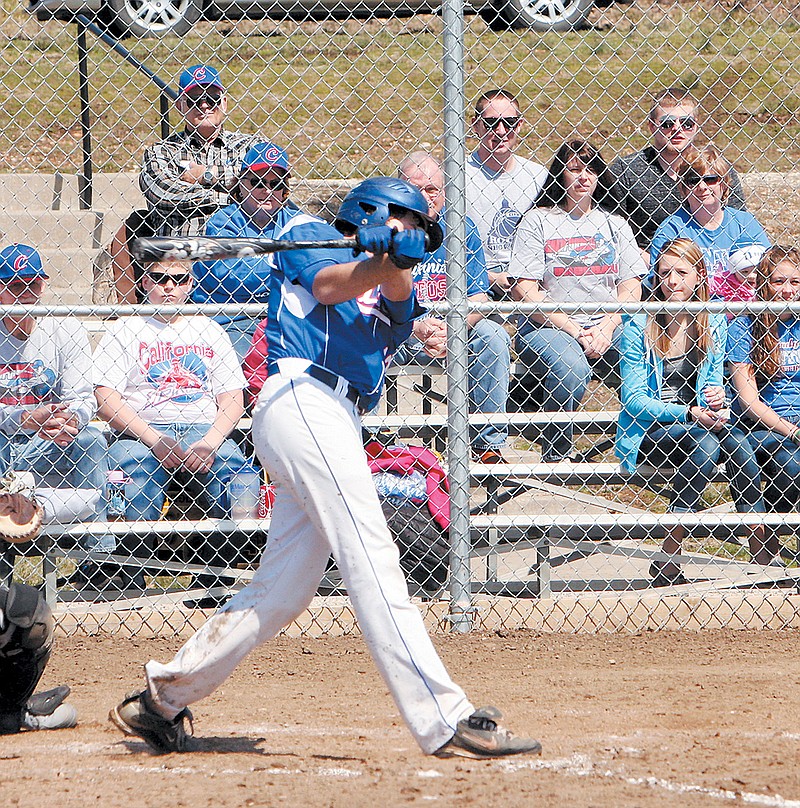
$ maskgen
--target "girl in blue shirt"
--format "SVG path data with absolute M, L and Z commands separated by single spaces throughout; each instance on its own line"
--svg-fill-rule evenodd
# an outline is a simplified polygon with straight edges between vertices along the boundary
M 753 316 L 740 316 L 731 322 L 728 340 L 728 360 L 730 364 L 732 382 L 737 395 L 737 409 L 741 412 L 743 424 L 750 429 L 750 438 L 768 483 L 765 490 L 765 499 L 775 512 L 792 512 L 800 508 L 800 317 L 790 312 L 765 311 Z M 800 252 L 797 248 L 776 246 L 767 251 L 758 265 L 756 279 L 756 299 L 760 301 L 792 302 L 800 298 Z
M 696 512 L 705 489 L 721 457 L 725 460 L 732 497 L 739 512 L 764 512 L 757 461 L 744 433 L 730 426 L 723 385 L 723 366 L 727 321 L 724 314 L 683 312 L 644 314 L 625 317 L 621 341 L 621 411 L 615 448 L 625 470 L 632 471 L 641 463 L 675 468 L 669 510 L 678 513 Z M 654 298 L 677 303 L 708 300 L 707 274 L 701 250 L 689 238 L 668 242 L 657 259 Z M 677 561 L 670 557 L 665 561 L 654 561 L 650 569 L 654 587 L 688 583 Z M 680 525 L 667 529 L 662 549 L 667 556 L 679 556 L 685 529 Z M 762 564 L 768 562 L 763 546 L 764 528 L 759 526 L 750 530 L 749 545 L 755 560 Z

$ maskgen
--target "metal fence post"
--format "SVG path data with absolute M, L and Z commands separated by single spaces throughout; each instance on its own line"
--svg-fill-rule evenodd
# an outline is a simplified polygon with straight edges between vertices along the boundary
M 445 151 L 446 203 L 447 297 L 450 307 L 447 317 L 448 333 L 447 357 L 448 377 L 448 456 L 451 491 L 451 553 L 450 618 L 453 631 L 467 633 L 472 626 L 470 559 L 469 488 L 469 435 L 468 431 L 467 322 L 465 221 L 466 212 L 464 159 L 465 155 L 464 98 L 464 37 L 463 0 L 444 0 L 442 7 L 443 37 L 444 133 Z
M 88 60 L 88 51 L 86 37 L 86 26 L 79 20 L 76 24 L 77 35 L 79 85 L 79 94 L 81 115 L 82 147 L 82 172 L 78 174 L 79 205 L 81 210 L 89 210 L 92 206 L 92 148 L 89 91 Z

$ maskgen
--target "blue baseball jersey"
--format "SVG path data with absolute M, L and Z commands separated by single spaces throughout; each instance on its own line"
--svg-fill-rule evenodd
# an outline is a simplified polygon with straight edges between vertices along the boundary
M 327 266 L 353 262 L 353 252 L 348 249 L 308 249 L 276 253 L 271 279 L 269 309 L 266 331 L 268 346 L 267 365 L 270 374 L 277 372 L 279 360 L 285 358 L 307 359 L 346 379 L 362 396 L 362 406 L 367 409 L 374 407 L 380 398 L 388 358 L 411 334 L 413 318 L 420 313 L 414 293 L 406 302 L 387 301 L 377 289 L 336 305 L 323 305 L 313 295 L 313 283 L 318 273 Z M 280 237 L 287 240 L 324 240 L 341 238 L 341 234 L 322 220 L 307 214 L 299 214 Z
M 258 255 L 246 257 L 194 262 L 193 269 L 196 283 L 192 298 L 195 303 L 266 303 L 269 297 L 270 276 L 273 264 L 273 255 Z M 232 204 L 214 214 L 207 223 L 205 234 L 214 237 L 275 238 L 300 211 L 293 203 L 289 203 L 278 211 L 273 221 L 263 229 L 258 227 L 247 217 L 238 204 Z
M 435 252 L 426 254 L 424 260 L 413 269 L 414 288 L 417 298 L 421 303 L 436 302 L 446 299 L 447 280 L 446 275 L 446 251 L 444 242 Z M 488 292 L 489 283 L 484 252 L 477 228 L 471 219 L 466 219 L 466 256 L 467 296 Z M 439 217 L 439 223 L 446 236 L 445 213 L 443 209 Z

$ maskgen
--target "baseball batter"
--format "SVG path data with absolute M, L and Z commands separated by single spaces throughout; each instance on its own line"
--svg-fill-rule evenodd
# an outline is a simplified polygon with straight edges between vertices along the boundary
M 185 751 L 187 742 L 185 722 L 192 717 L 186 706 L 212 693 L 253 648 L 272 637 L 306 609 L 316 591 L 331 551 L 342 575 L 368 647 L 412 734 L 426 754 L 480 758 L 541 752 L 537 741 L 517 738 L 502 726 L 497 708 L 474 709 L 460 687 L 452 681 L 434 649 L 417 608 L 411 603 L 399 564 L 399 554 L 386 525 L 362 447 L 359 414 L 374 407 L 380 396 L 388 357 L 411 333 L 412 319 L 421 313 L 414 296 L 411 269 L 425 257 L 427 232 L 433 250 L 441 243 L 441 230 L 428 214 L 428 204 L 418 189 L 396 178 L 374 178 L 357 185 L 342 202 L 335 229 L 311 215 L 296 215 L 280 237 L 295 240 L 319 240 L 354 234 L 368 257 L 354 260 L 349 250 L 300 250 L 277 253 L 271 284 L 267 329 L 269 373 L 252 416 L 255 449 L 277 490 L 268 543 L 252 582 L 232 599 L 166 664 L 147 662 L 145 691 L 131 694 L 111 711 L 110 718 L 125 733 L 137 735 L 160 752 Z

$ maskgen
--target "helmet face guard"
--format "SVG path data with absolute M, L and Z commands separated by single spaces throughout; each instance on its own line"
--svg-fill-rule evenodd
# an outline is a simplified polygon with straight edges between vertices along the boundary
M 428 238 L 428 252 L 434 252 L 443 243 L 443 234 L 440 224 L 429 214 L 427 200 L 416 187 L 401 179 L 388 177 L 378 177 L 365 180 L 353 188 L 343 201 L 336 218 L 335 227 L 344 233 L 355 230 L 360 227 L 382 225 L 391 217 L 409 211 L 418 215 L 423 221 Z

